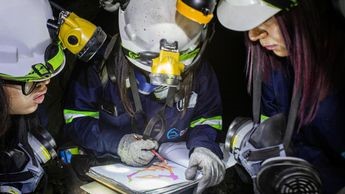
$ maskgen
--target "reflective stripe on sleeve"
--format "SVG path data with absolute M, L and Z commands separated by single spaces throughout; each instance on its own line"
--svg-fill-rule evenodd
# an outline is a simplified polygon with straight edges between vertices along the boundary
M 193 128 L 199 125 L 208 125 L 218 130 L 222 130 L 222 116 L 214 116 L 216 117 L 204 118 L 200 118 L 192 122 L 191 121 L 190 127 Z
M 3 185 L 1 186 L 0 187 L 0 193 L 16 194 L 22 194 L 21 191 L 20 191 L 16 188 L 11 186 Z
M 96 119 L 100 118 L 99 117 L 99 112 L 87 111 L 74 110 L 68 109 L 64 109 L 64 116 L 66 124 L 70 123 L 74 120 L 73 119 L 81 117 L 92 117 Z

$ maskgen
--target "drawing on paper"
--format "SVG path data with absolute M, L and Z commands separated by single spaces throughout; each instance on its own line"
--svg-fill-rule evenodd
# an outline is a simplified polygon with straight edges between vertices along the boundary
M 177 180 L 179 177 L 174 173 L 173 169 L 174 167 L 164 162 L 155 162 L 150 166 L 136 171 L 128 175 L 127 176 L 129 182 L 131 182 L 134 178 L 139 179 L 154 179 L 165 178 L 169 178 L 172 180 Z M 152 175 L 151 173 L 152 171 Z

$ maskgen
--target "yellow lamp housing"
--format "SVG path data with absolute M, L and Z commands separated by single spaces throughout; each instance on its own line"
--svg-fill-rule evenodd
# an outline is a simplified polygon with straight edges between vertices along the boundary
M 191 20 L 200 24 L 208 24 L 211 20 L 213 17 L 213 12 L 215 8 L 216 4 L 215 0 L 204 1 L 188 0 L 177 0 L 176 7 L 177 11 L 182 15 Z
M 155 85 L 165 85 L 173 87 L 177 87 L 181 79 L 181 75 L 184 70 L 184 64 L 180 62 L 180 55 L 178 51 L 173 51 L 161 50 L 160 53 L 159 57 L 156 58 L 152 60 L 151 74 L 150 75 L 151 83 Z
M 95 25 L 88 21 L 78 16 L 72 12 L 62 11 L 60 14 L 61 24 L 59 30 L 58 36 L 64 48 L 68 49 L 72 53 L 77 55 L 81 60 L 87 61 L 92 58 L 92 57 L 98 50 L 102 45 L 106 39 L 106 35 L 104 31 L 100 27 L 96 27 Z

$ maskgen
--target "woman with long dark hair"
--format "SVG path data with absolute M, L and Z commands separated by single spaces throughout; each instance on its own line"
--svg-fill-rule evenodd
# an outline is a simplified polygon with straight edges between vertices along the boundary
M 46 184 L 42 184 L 42 190 L 37 189 L 40 183 L 48 183 L 41 180 L 47 180 L 42 165 L 56 155 L 54 148 L 56 146 L 54 141 L 47 131 L 42 128 L 35 113 L 39 104 L 43 103 L 50 79 L 63 69 L 65 62 L 65 56 L 61 46 L 52 43 L 46 24 L 47 20 L 52 18 L 52 11 L 49 2 L 45 0 L 16 0 L 12 1 L 2 2 L 0 15 L 1 19 L 0 40 L 0 193 L 23 193 L 44 192 Z
M 334 193 L 345 186 L 345 174 L 343 166 L 345 165 L 345 128 L 343 124 L 345 113 L 345 90 L 344 86 L 345 60 L 345 35 L 343 18 L 336 11 L 328 0 L 299 0 L 281 1 L 261 0 L 249 2 L 245 0 L 237 4 L 235 0 L 225 0 L 220 2 L 218 9 L 218 16 L 221 23 L 228 28 L 237 31 L 248 31 L 246 41 L 248 56 L 247 69 L 250 89 L 253 81 L 252 74 L 256 67 L 262 72 L 262 80 L 261 115 L 272 116 L 279 113 L 289 114 L 291 98 L 301 91 L 297 117 L 297 125 L 292 140 L 293 154 L 310 162 L 319 170 L 325 193 Z

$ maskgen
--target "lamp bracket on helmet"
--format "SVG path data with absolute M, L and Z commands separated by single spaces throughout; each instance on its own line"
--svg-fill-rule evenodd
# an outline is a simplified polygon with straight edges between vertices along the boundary
M 173 51 L 178 52 L 178 43 L 179 42 L 175 41 L 171 43 L 169 43 L 166 39 L 162 39 L 160 42 L 160 46 L 161 44 L 160 48 L 163 50 L 169 51 Z
M 100 6 L 104 8 L 107 11 L 112 12 L 117 11 L 120 6 L 122 10 L 124 10 L 128 4 L 130 0 L 99 0 L 99 2 Z

